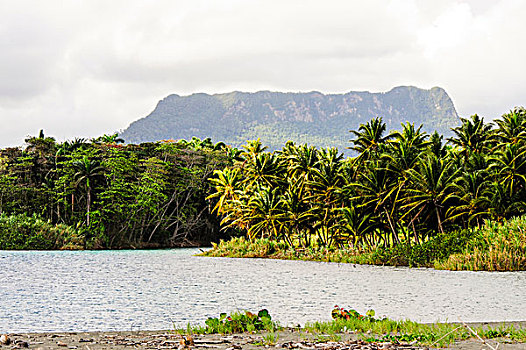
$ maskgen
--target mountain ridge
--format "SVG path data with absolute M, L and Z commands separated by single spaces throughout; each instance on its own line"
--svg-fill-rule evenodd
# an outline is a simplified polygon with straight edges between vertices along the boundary
M 188 139 L 194 136 L 201 138 L 211 137 L 215 142 L 221 141 L 238 146 L 250 139 L 260 138 L 271 149 L 280 148 L 288 140 L 322 147 L 333 146 L 342 150 L 349 145 L 349 130 L 358 128 L 360 124 L 378 116 L 383 118 L 389 130 L 400 129 L 400 124 L 407 122 L 424 125 L 423 129 L 429 132 L 436 130 L 447 135 L 450 128 L 458 125 L 458 116 L 451 99 L 443 88 L 435 87 L 427 90 L 411 86 L 397 86 L 386 92 L 351 91 L 340 94 L 324 94 L 318 91 L 304 92 L 277 92 L 269 91 L 245 92 L 237 91 L 216 94 L 196 93 L 185 96 L 170 94 L 158 102 L 154 110 L 148 115 L 133 122 L 120 135 L 128 142 L 136 143 L 166 139 Z

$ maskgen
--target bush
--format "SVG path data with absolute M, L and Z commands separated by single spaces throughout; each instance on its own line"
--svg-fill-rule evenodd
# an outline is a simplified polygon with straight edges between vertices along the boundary
M 526 270 L 526 216 L 514 218 L 502 223 L 487 221 L 483 227 L 472 229 L 472 237 L 463 250 L 450 255 L 445 261 L 437 261 L 434 267 L 439 269 L 460 270 L 472 270 L 476 271 L 480 270 L 491 271 L 515 271 Z
M 385 248 L 379 248 L 374 251 L 371 256 L 371 260 L 378 264 L 382 264 L 399 266 L 422 267 L 431 267 L 437 261 L 441 261 L 448 258 L 452 254 L 462 252 L 465 248 L 466 244 L 472 239 L 473 234 L 471 230 L 461 230 L 448 233 L 440 234 L 425 242 L 419 245 L 412 245 L 403 243 L 393 247 Z
M 206 327 L 203 331 L 208 334 L 218 333 L 229 334 L 233 333 L 252 332 L 262 330 L 273 331 L 277 329 L 278 325 L 271 320 L 271 316 L 266 309 L 264 309 L 255 314 L 248 311 L 240 312 L 236 312 L 229 315 L 223 313 L 217 318 L 209 318 L 205 321 Z
M 28 249 L 41 250 L 59 249 L 63 248 L 70 249 L 78 249 L 83 247 L 81 238 L 74 229 L 69 226 L 61 224 L 54 225 L 43 220 L 36 215 L 28 216 L 24 214 L 10 215 L 0 214 L 0 250 L 24 250 Z

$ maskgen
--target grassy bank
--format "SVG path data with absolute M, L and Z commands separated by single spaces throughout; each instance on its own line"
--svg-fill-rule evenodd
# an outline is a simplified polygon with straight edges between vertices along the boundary
M 526 217 L 512 218 L 504 223 L 488 222 L 480 228 L 457 231 L 450 233 L 441 234 L 419 245 L 403 243 L 392 247 L 379 247 L 369 250 L 347 249 L 328 247 L 291 248 L 284 242 L 266 239 L 249 240 L 244 238 L 234 238 L 229 241 L 223 241 L 214 245 L 212 250 L 202 253 L 206 256 L 250 258 L 264 258 L 319 261 L 345 263 L 422 267 L 434 267 L 438 269 L 461 270 L 514 271 L 526 270 Z
M 399 343 L 403 342 L 434 346 L 445 347 L 457 341 L 470 339 L 476 337 L 475 333 L 483 339 L 501 339 L 506 342 L 526 342 L 526 330 L 509 325 L 504 325 L 497 327 L 470 327 L 466 325 L 450 323 L 423 324 L 407 320 L 402 321 L 398 321 L 387 319 L 378 320 L 366 318 L 362 319 L 354 318 L 350 319 L 340 319 L 324 322 L 316 322 L 307 324 L 304 328 L 308 331 L 315 334 L 324 334 L 333 339 L 338 339 L 338 335 L 344 334 L 350 332 L 361 335 L 362 339 L 371 342 L 386 342 Z
M 498 339 L 505 342 L 526 342 L 526 330 L 520 326 L 505 324 L 496 327 L 488 326 L 484 327 L 465 324 L 447 323 L 423 324 L 407 320 L 397 321 L 386 318 L 375 318 L 374 311 L 370 309 L 364 316 L 354 310 L 347 310 L 336 306 L 332 313 L 333 321 L 307 323 L 302 329 L 295 330 L 319 341 L 341 341 L 351 335 L 355 338 L 364 340 L 368 342 L 388 342 L 396 344 L 405 343 L 444 347 L 457 341 L 480 337 L 486 339 Z M 189 326 L 185 329 L 176 330 L 180 334 L 221 334 L 266 332 L 265 341 L 262 345 L 274 345 L 280 337 L 279 332 L 288 331 L 277 323 L 273 322 L 267 310 L 262 310 L 257 313 L 252 313 L 248 311 L 240 312 L 235 312 L 230 315 L 222 314 L 217 318 L 211 318 L 207 319 L 204 326 Z
M 514 218 L 502 224 L 488 221 L 484 227 L 473 229 L 471 238 L 462 252 L 451 255 L 443 261 L 435 261 L 435 267 L 440 269 L 459 270 L 469 270 L 478 271 L 482 270 L 491 271 L 519 271 L 526 270 L 526 216 Z

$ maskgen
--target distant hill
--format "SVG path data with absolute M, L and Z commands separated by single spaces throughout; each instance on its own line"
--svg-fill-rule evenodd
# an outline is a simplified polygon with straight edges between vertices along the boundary
M 253 93 L 235 92 L 211 95 L 199 93 L 188 96 L 170 95 L 159 102 L 151 114 L 132 123 L 120 135 L 129 143 L 136 143 L 166 139 L 190 139 L 194 136 L 202 139 L 209 137 L 215 142 L 221 141 L 237 146 L 243 144 L 248 140 L 260 138 L 265 145 L 272 149 L 281 148 L 288 140 L 323 147 L 337 147 L 342 151 L 349 146 L 350 130 L 355 129 L 372 118 L 379 116 L 386 122 L 388 130 L 400 129 L 400 124 L 408 121 L 417 125 L 424 124 L 423 129 L 429 132 L 437 131 L 442 134 L 450 135 L 450 129 L 459 123 L 457 113 L 450 98 L 444 89 L 437 87 L 427 90 L 414 87 L 400 86 L 385 93 L 351 92 L 343 94 L 323 94 L 319 92 L 299 93 L 288 93 L 264 91 Z

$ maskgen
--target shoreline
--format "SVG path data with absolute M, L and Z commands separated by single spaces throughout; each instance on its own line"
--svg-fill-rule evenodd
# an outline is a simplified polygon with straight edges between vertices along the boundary
M 74 332 L 15 332 L 7 334 L 10 340 L 9 344 L 0 344 L 0 349 L 24 348 L 35 349 L 84 349 L 88 350 L 111 349 L 195 349 L 232 350 L 247 349 L 252 350 L 270 348 L 268 347 L 295 349 L 321 349 L 326 350 L 349 349 L 366 349 L 370 350 L 383 349 L 439 349 L 439 346 L 419 345 L 414 342 L 404 341 L 397 342 L 379 341 L 367 342 L 361 339 L 375 335 L 369 332 L 348 332 L 332 334 L 326 334 L 309 332 L 302 328 L 284 328 L 274 333 L 264 332 L 250 333 L 193 335 L 189 337 L 180 331 L 168 330 L 108 331 Z M 472 328 L 499 329 L 512 326 L 521 329 L 526 329 L 526 321 L 514 321 L 512 322 L 476 322 L 463 324 L 459 323 L 449 323 L 461 327 L 466 325 Z M 467 350 L 484 349 L 492 349 L 474 336 L 470 339 L 457 341 L 446 348 Z M 497 338 L 485 341 L 492 346 L 507 350 L 526 349 L 526 343 L 513 342 L 509 339 Z M 379 339 L 383 334 L 377 334 Z

